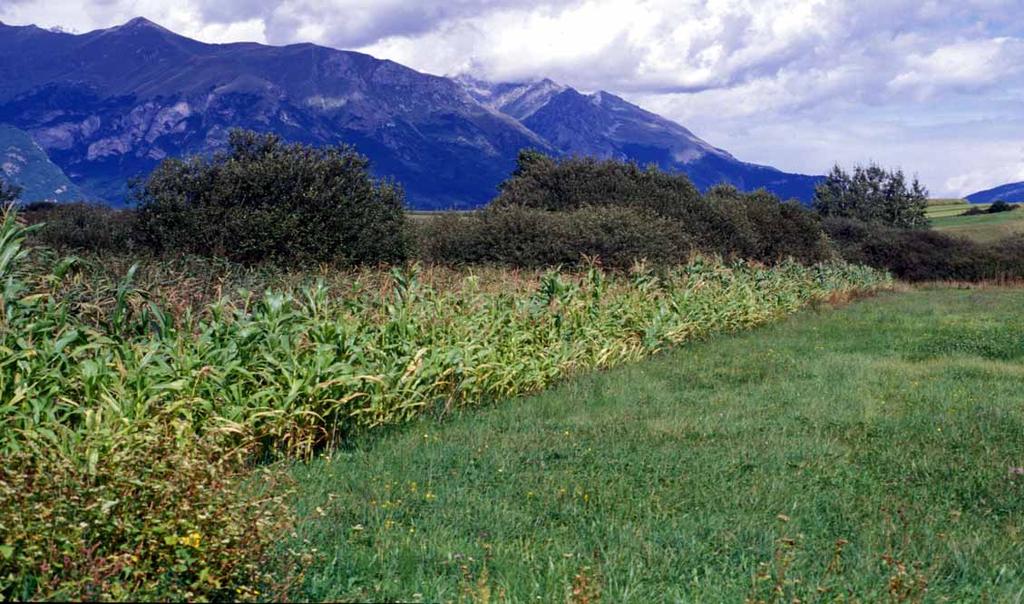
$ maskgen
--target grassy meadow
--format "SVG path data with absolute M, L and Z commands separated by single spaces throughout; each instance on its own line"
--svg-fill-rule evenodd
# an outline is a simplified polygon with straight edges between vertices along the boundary
M 990 243 L 1010 236 L 1024 234 L 1024 211 L 1019 210 L 1008 212 L 1002 212 L 994 214 L 984 214 L 972 216 L 947 216 L 932 218 L 932 226 L 936 229 L 951 235 L 963 236 L 981 243 Z
M 947 198 L 936 198 L 934 199 L 929 199 L 926 210 L 926 216 L 931 219 L 948 216 L 955 216 L 961 214 L 972 206 L 965 199 Z M 982 204 L 977 207 L 987 207 L 987 204 Z
M 950 235 L 959 236 L 981 243 L 992 243 L 1008 237 L 1024 233 L 1024 212 L 1020 211 L 1005 212 L 967 216 L 961 215 L 970 208 L 987 210 L 992 204 L 969 204 L 966 200 L 956 199 L 931 199 L 925 213 L 930 220 L 932 228 Z
M 1024 324 L 1020 312 L 1024 289 L 926 287 L 856 302 L 838 310 L 822 307 L 756 330 L 687 344 L 642 363 L 578 377 L 540 395 L 481 410 L 457 412 L 444 424 L 428 419 L 353 444 L 293 470 L 297 493 L 292 503 L 302 520 L 289 547 L 319 550 L 294 595 L 303 600 L 504 601 L 648 602 L 655 601 L 1019 601 L 1024 595 L 1024 474 L 1020 437 L 1024 426 Z

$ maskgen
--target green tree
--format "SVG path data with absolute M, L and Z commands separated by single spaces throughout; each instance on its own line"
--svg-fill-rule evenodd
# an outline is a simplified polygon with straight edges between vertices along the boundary
M 663 216 L 681 217 L 703 204 L 699 192 L 685 174 L 668 173 L 651 166 L 644 168 L 635 163 L 612 160 L 601 160 L 590 157 L 575 157 L 556 159 L 534 150 L 520 151 L 516 168 L 510 177 L 500 185 L 500 193 L 491 205 L 501 207 L 515 206 L 550 211 L 566 211 L 588 206 L 614 205 L 619 206 L 642 207 Z
M 823 182 L 816 187 L 813 206 L 823 217 L 848 218 L 900 228 L 921 228 L 929 226 L 926 214 L 928 192 L 915 177 L 909 185 L 902 170 L 887 171 L 874 163 L 865 167 L 857 165 L 851 175 L 836 164 Z
M 179 252 L 222 257 L 245 263 L 278 260 L 317 262 L 378 263 L 404 260 L 409 252 L 403 193 L 396 185 L 370 177 L 368 160 L 348 146 L 321 148 L 284 143 L 276 135 L 237 130 L 230 132 L 228 149 L 211 157 L 164 160 L 144 182 L 136 184 L 135 195 L 138 205 L 137 240 L 158 252 Z
M 632 209 L 679 223 L 680 236 L 704 250 L 720 250 L 734 237 L 733 226 L 726 217 L 704 198 L 685 174 L 664 172 L 655 166 L 642 167 L 634 162 L 586 157 L 553 158 L 531 150 L 520 152 L 516 169 L 509 178 L 500 185 L 500 193 L 488 207 L 492 210 L 522 208 L 550 212 L 568 212 L 590 207 L 614 207 Z
M 731 236 L 723 250 L 739 257 L 772 263 L 791 258 L 806 263 L 823 262 L 835 255 L 821 226 L 819 217 L 795 200 L 783 201 L 771 192 L 761 189 L 749 193 L 740 191 L 732 185 L 722 184 L 710 188 L 705 195 L 705 199 L 727 218 L 731 228 Z

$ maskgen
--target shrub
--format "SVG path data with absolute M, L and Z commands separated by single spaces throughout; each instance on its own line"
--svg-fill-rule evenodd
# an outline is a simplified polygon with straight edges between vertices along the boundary
M 684 238 L 693 238 L 698 247 L 714 252 L 725 247 L 734 235 L 730 221 L 706 201 L 685 174 L 673 174 L 662 171 L 653 166 L 642 168 L 635 163 L 582 157 L 555 159 L 533 151 L 523 151 L 519 157 L 517 167 L 511 176 L 500 185 L 500 192 L 491 205 L 497 208 L 521 207 L 552 212 L 577 210 L 589 206 L 614 206 L 640 209 L 649 214 L 671 219 L 682 225 Z
M 1020 237 L 984 244 L 930 230 L 914 230 L 896 229 L 845 219 L 833 219 L 825 220 L 825 228 L 836 243 L 844 259 L 851 262 L 888 270 L 896 276 L 909 281 L 950 280 L 975 281 L 1017 279 L 1024 278 L 1024 243 Z
M 1001 200 L 996 200 L 988 209 L 988 213 L 997 213 L 1011 211 L 1018 209 L 1016 205 L 1009 204 L 1005 201 Z
M 588 258 L 597 258 L 605 267 L 623 269 L 642 259 L 657 264 L 683 263 L 691 253 L 692 245 L 677 223 L 645 210 L 610 206 L 598 207 L 581 207 L 570 211 L 554 212 L 513 206 L 502 208 L 492 208 L 462 215 L 448 214 L 422 220 L 416 227 L 421 257 L 429 262 L 457 264 L 493 264 L 516 267 L 571 266 L 586 262 Z
M 971 215 L 992 214 L 1013 211 L 1019 209 L 1018 205 L 1008 203 L 1002 200 L 997 200 L 988 207 L 984 209 L 977 207 L 973 207 L 962 214 L 966 216 Z
M 135 216 L 132 211 L 119 211 L 103 205 L 86 203 L 73 203 L 69 204 L 37 204 L 24 208 L 23 214 L 29 223 L 43 223 L 34 238 L 39 242 L 56 249 L 66 249 L 113 252 L 124 251 L 130 248 L 132 244 L 131 238 Z
M 809 264 L 821 262 L 836 256 L 815 214 L 794 201 L 782 202 L 779 198 L 763 189 L 752 193 L 744 193 L 730 185 L 720 185 L 708 190 L 706 197 L 710 204 L 726 216 L 731 227 L 730 231 L 731 239 L 722 243 L 719 252 L 767 263 L 776 263 L 788 258 Z
M 450 257 L 463 261 L 481 262 L 500 253 L 506 265 L 526 260 L 531 267 L 547 258 L 574 258 L 600 252 L 613 265 L 628 264 L 630 255 L 641 255 L 654 262 L 676 262 L 682 255 L 680 251 L 694 249 L 728 258 L 743 258 L 772 264 L 789 257 L 811 264 L 834 256 L 816 217 L 795 203 L 783 203 L 765 190 L 747 195 L 730 186 L 715 187 L 703 198 L 684 174 L 669 174 L 654 167 L 640 168 L 636 163 L 588 158 L 555 159 L 532 151 L 521 153 L 514 174 L 501 185 L 498 197 L 492 202 L 490 212 L 524 210 L 505 214 L 481 214 L 470 220 L 450 220 L 428 227 L 423 234 L 428 258 L 440 261 Z M 610 210 L 600 215 L 597 208 L 618 208 L 613 220 Z M 524 248 L 536 249 L 539 245 L 546 251 L 530 255 Z M 574 232 L 569 226 L 574 220 L 584 223 Z M 480 253 L 467 255 L 467 249 L 480 249 Z M 644 234 L 644 223 L 652 232 Z M 609 228 L 618 222 L 620 229 Z M 575 216 L 567 222 L 566 214 Z M 596 226 L 604 220 L 606 227 Z M 590 229 L 585 235 L 580 229 Z
M 903 171 L 888 171 L 872 163 L 868 167 L 857 166 L 851 175 L 837 165 L 815 189 L 813 206 L 822 216 L 852 219 L 899 228 L 923 228 L 928 226 L 926 211 L 928 203 L 928 192 L 915 178 L 908 187 Z
M 501 192 L 491 205 L 497 208 L 521 207 L 552 212 L 564 212 L 589 207 L 611 206 L 641 210 L 647 214 L 675 220 L 681 227 L 681 239 L 690 240 L 702 250 L 715 253 L 726 250 L 736 234 L 733 226 L 725 216 L 700 196 L 700 192 L 685 174 L 671 174 L 653 167 L 642 168 L 635 163 L 589 158 L 553 159 L 537 152 L 521 152 L 513 175 L 500 185 Z
M 555 159 L 535 151 L 522 151 L 519 156 L 517 166 L 512 175 L 500 185 L 500 193 L 491 204 L 498 207 L 516 206 L 551 211 L 568 211 L 588 206 L 613 205 L 645 208 L 659 215 L 675 218 L 685 218 L 689 212 L 704 205 L 696 188 L 684 174 L 668 174 L 654 167 L 642 168 L 635 163 L 580 157 Z
M 405 228 L 403 192 L 393 183 L 374 180 L 368 172 L 368 160 L 349 147 L 315 148 L 299 144 L 285 144 L 277 136 L 236 130 L 229 135 L 229 149 L 210 158 L 166 159 L 135 191 L 138 207 L 138 241 L 156 251 L 226 257 L 234 261 L 251 264 L 267 260 L 362 263 L 398 262 L 406 258 L 409 242 Z
M 0 527 L 4 528 L 0 552 L 0 597 L 3 601 L 56 600 L 166 600 L 189 601 L 266 600 L 265 591 L 276 589 L 277 581 L 267 569 L 275 543 L 285 533 L 289 516 L 279 493 L 271 498 L 259 495 L 254 477 L 241 473 L 235 460 L 220 457 L 221 451 L 174 433 L 170 427 L 156 428 L 138 424 L 132 433 L 98 438 L 94 432 L 71 447 L 40 440 L 34 446 L 6 454 L 0 469 Z
M 1024 235 L 1017 234 L 989 244 L 989 248 L 996 259 L 997 264 L 1005 278 L 1024 278 Z

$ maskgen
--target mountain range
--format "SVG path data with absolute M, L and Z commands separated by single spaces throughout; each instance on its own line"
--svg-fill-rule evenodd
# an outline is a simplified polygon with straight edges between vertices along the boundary
M 1007 202 L 1019 203 L 1024 202 L 1024 182 L 1018 182 L 1004 185 L 975 193 L 965 198 L 971 203 L 992 203 L 999 200 Z
M 223 146 L 232 127 L 274 132 L 286 139 L 318 145 L 349 143 L 370 158 L 375 172 L 403 184 L 411 206 L 422 209 L 464 208 L 482 205 L 494 196 L 497 184 L 509 175 L 520 149 L 531 148 L 555 155 L 581 155 L 632 160 L 687 174 L 701 189 L 723 182 L 748 190 L 764 187 L 783 197 L 809 201 L 819 177 L 786 173 L 771 167 L 744 162 L 702 140 L 682 126 L 604 91 L 587 94 L 549 80 L 515 83 L 491 83 L 468 77 L 449 78 L 421 73 L 391 61 L 310 44 L 276 47 L 253 43 L 207 44 L 181 36 L 140 17 L 119 26 L 77 35 L 28 26 L 0 25 L 0 121 L 27 134 L 80 191 L 67 190 L 115 204 L 124 203 L 130 179 L 145 175 L 163 158 L 211 152 Z

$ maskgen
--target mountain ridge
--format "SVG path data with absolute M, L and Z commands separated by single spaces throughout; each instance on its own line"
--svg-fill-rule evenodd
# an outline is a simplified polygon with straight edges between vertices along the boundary
M 28 132 L 58 166 L 88 194 L 115 202 L 124 199 L 128 179 L 147 174 L 161 159 L 222 149 L 229 127 L 275 132 L 288 140 L 318 145 L 349 143 L 370 158 L 376 174 L 392 178 L 404 185 L 412 206 L 426 209 L 475 207 L 487 202 L 512 169 L 520 149 L 531 148 L 555 155 L 585 155 L 653 163 L 666 170 L 686 172 L 701 189 L 723 181 L 748 189 L 764 186 L 783 196 L 808 200 L 819 177 L 786 173 L 770 167 L 746 163 L 700 139 L 686 128 L 603 90 L 589 95 L 545 78 L 531 82 L 493 83 L 465 76 L 449 78 L 419 72 L 395 62 L 352 51 L 338 50 L 307 43 L 277 46 L 248 43 L 210 44 L 184 37 L 141 17 L 118 26 L 81 34 L 55 32 L 32 26 L 0 25 L 0 121 Z
M 991 203 L 1000 200 L 1008 202 L 1019 203 L 1024 202 L 1024 182 L 1017 182 L 1002 185 L 968 195 L 966 198 L 970 203 Z

